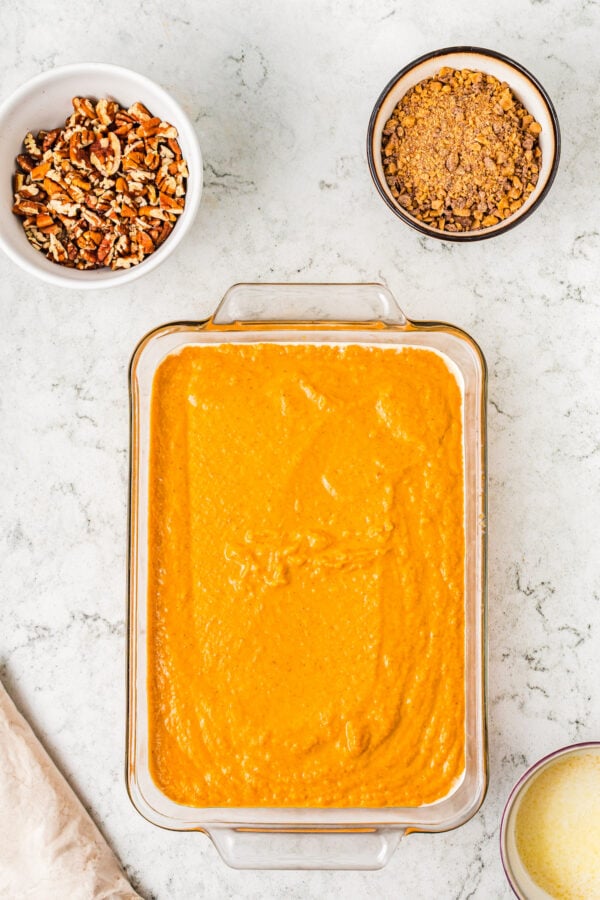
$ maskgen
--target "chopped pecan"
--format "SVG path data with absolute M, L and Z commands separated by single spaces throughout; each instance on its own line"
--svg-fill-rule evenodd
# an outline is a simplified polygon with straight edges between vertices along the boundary
M 101 123 L 105 125 L 111 125 L 115 120 L 119 108 L 118 104 L 113 101 L 103 98 L 98 101 L 96 105 L 96 116 Z
M 92 144 L 94 139 L 94 134 L 83 130 L 72 133 L 69 139 L 69 159 L 71 164 L 76 167 L 84 169 L 89 168 L 90 162 L 90 156 L 89 152 L 86 148 Z
M 121 161 L 121 145 L 118 136 L 113 132 L 109 132 L 106 136 L 96 141 L 91 145 L 90 154 L 90 161 L 104 176 L 109 177 L 113 175 L 118 171 Z
M 114 269 L 124 268 L 128 268 L 136 264 L 140 261 L 137 255 L 121 255 L 116 258 L 113 265 Z
M 168 138 L 167 143 L 170 150 L 171 150 L 175 159 L 181 159 L 181 150 L 177 141 L 172 138 Z
M 30 199 L 40 194 L 40 189 L 38 185 L 32 184 L 22 185 L 18 190 L 21 199 Z
M 74 97 L 72 102 L 75 112 L 75 116 L 80 118 L 94 120 L 96 113 L 93 103 L 87 98 Z
M 144 159 L 144 163 L 149 170 L 153 171 L 159 167 L 160 163 L 160 155 L 154 150 L 150 150 L 146 155 Z
M 183 205 L 178 202 L 167 194 L 161 191 L 159 194 L 159 203 L 161 208 L 165 209 L 174 214 L 178 215 L 182 213 L 184 208 Z
M 47 195 L 50 197 L 57 193 L 60 193 L 62 189 L 60 185 L 51 178 L 50 177 L 46 177 L 43 182 L 43 188 Z
M 165 241 L 171 232 L 173 228 L 172 224 L 168 222 L 164 222 L 158 234 L 156 241 L 157 246 Z
M 68 257 L 65 248 L 62 243 L 56 235 L 50 235 L 50 239 L 49 243 L 51 256 L 58 262 L 61 263 L 66 261 Z
M 116 235 L 111 233 L 105 233 L 98 247 L 97 258 L 100 263 L 103 263 L 113 248 L 116 239 Z
M 29 173 L 36 167 L 36 161 L 31 155 L 27 154 L 21 154 L 17 156 L 17 162 L 20 167 L 24 172 Z
M 115 117 L 115 133 L 119 135 L 127 135 L 136 121 L 133 117 L 122 111 L 119 111 Z
M 31 171 L 31 177 L 32 181 L 43 181 L 51 166 L 51 162 L 49 161 L 42 162 Z
M 29 155 L 34 158 L 40 158 L 42 155 L 42 151 L 38 145 L 32 133 L 28 132 L 25 137 L 23 143 L 26 150 Z
M 14 178 L 14 213 L 22 218 L 25 234 L 32 246 L 60 264 L 83 269 L 105 266 L 124 269 L 139 263 L 166 239 L 184 208 L 188 171 L 173 126 L 150 113 L 142 103 L 135 103 L 126 110 L 110 99 L 102 98 L 96 101 L 76 96 L 73 100 L 73 112 L 62 129 L 26 133 L 23 152 L 17 158 L 18 169 Z
M 13 213 L 24 216 L 36 216 L 45 212 L 47 207 L 42 203 L 33 201 L 33 200 L 24 199 L 15 203 L 12 208 Z
M 148 138 L 153 137 L 158 134 L 162 124 L 160 118 L 156 117 L 151 117 L 153 118 L 143 120 L 137 130 L 138 135 L 143 138 Z
M 60 129 L 56 129 L 44 134 L 42 148 L 43 152 L 46 153 L 46 151 L 52 148 L 58 137 L 60 133 Z
M 93 228 L 98 229 L 102 229 L 104 224 L 104 218 L 92 210 L 86 208 L 81 211 L 82 218 Z
M 147 120 L 152 118 L 150 113 L 142 103 L 136 101 L 126 112 L 134 119 L 138 122 L 143 122 Z
M 145 255 L 149 255 L 154 251 L 155 247 L 154 243 L 150 235 L 143 231 L 140 231 L 138 235 L 138 242 L 142 249 Z

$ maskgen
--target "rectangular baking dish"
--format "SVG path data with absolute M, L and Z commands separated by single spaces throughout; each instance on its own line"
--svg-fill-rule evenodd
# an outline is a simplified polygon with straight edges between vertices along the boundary
M 465 332 L 447 324 L 409 322 L 387 288 L 377 284 L 239 284 L 230 288 L 209 321 L 167 324 L 146 336 L 135 350 L 130 369 L 131 413 L 129 588 L 127 786 L 132 803 L 147 820 L 167 829 L 207 833 L 225 862 L 236 868 L 376 869 L 386 865 L 403 834 L 416 831 L 439 832 L 460 826 L 473 816 L 483 801 L 487 784 L 485 665 L 486 550 L 486 460 L 485 437 L 486 369 L 481 350 Z M 414 808 L 198 808 L 177 804 L 162 793 L 152 780 L 149 768 L 147 681 L 147 642 L 148 494 L 151 396 L 154 372 L 165 357 L 188 345 L 228 342 L 324 342 L 427 347 L 443 355 L 457 375 L 463 392 L 465 516 L 465 772 L 454 792 L 434 803 Z

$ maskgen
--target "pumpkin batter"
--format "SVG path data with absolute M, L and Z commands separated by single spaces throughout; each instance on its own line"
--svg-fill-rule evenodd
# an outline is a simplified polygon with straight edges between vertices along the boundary
M 414 806 L 433 802 L 449 794 L 464 772 L 464 516 L 461 391 L 443 357 L 428 349 L 324 344 L 235 344 L 190 346 L 165 358 L 155 374 L 151 415 L 148 624 L 150 769 L 157 786 L 174 801 L 191 806 L 272 806 L 355 807 Z

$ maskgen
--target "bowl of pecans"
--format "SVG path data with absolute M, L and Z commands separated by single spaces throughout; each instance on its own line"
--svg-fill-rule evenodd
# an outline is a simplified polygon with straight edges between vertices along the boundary
M 0 108 L 0 207 L 0 247 L 27 272 L 56 285 L 78 289 L 90 289 L 116 286 L 150 272 L 174 250 L 191 226 L 198 209 L 202 188 L 202 159 L 194 127 L 180 105 L 152 80 L 125 68 L 101 63 L 67 65 L 42 74 L 25 83 Z
M 380 196 L 396 216 L 423 234 L 449 241 L 480 240 L 503 233 L 526 219 L 546 196 L 556 175 L 560 154 L 560 133 L 557 116 L 549 96 L 537 79 L 519 64 L 494 51 L 470 47 L 455 47 L 428 53 L 403 68 L 385 87 L 374 107 L 368 127 L 367 152 L 370 171 Z

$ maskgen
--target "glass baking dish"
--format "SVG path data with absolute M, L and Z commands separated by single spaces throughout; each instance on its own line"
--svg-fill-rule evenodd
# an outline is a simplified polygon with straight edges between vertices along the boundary
M 385 286 L 374 284 L 239 284 L 230 288 L 209 321 L 172 323 L 154 330 L 141 341 L 133 356 L 130 372 L 131 414 L 128 677 L 127 786 L 132 803 L 147 820 L 166 829 L 206 832 L 227 864 L 236 868 L 376 869 L 386 865 L 403 834 L 416 831 L 439 832 L 461 826 L 475 814 L 484 799 L 487 783 L 486 707 L 485 691 L 486 513 L 486 365 L 480 349 L 466 333 L 448 324 L 410 322 Z M 153 782 L 149 768 L 147 682 L 147 636 L 148 494 L 151 396 L 154 372 L 165 357 L 185 346 L 225 342 L 298 342 L 412 346 L 429 348 L 443 355 L 458 378 L 463 398 L 465 513 L 465 768 L 463 778 L 453 792 L 433 804 L 402 808 L 196 808 L 172 802 Z

